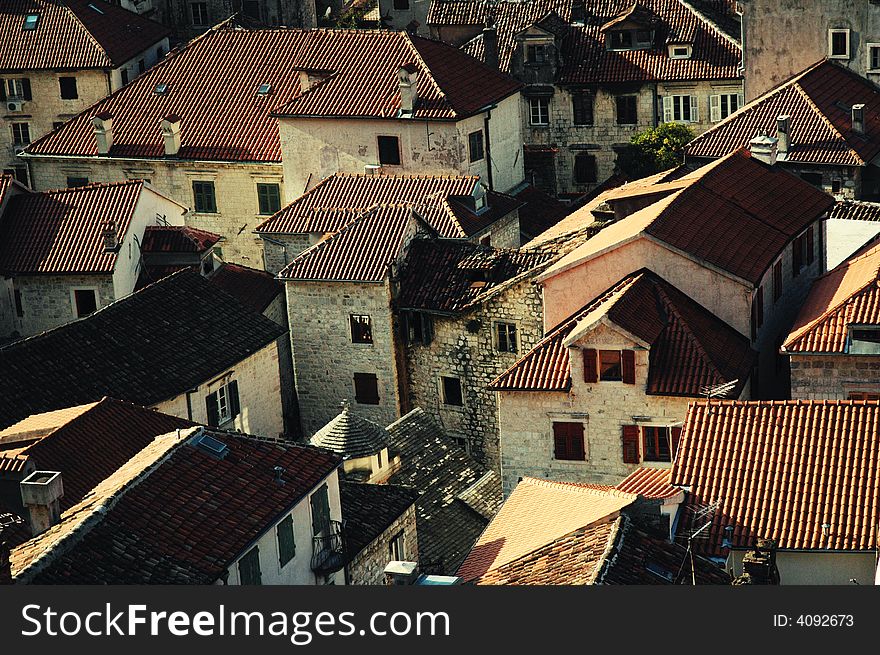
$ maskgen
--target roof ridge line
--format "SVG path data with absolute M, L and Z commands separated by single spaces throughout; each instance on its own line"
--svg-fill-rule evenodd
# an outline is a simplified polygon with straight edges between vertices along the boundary
M 612 554 L 616 555 L 619 551 L 619 547 L 627 529 L 630 525 L 630 521 L 624 513 L 620 512 L 610 533 L 604 549 L 591 578 L 591 584 L 595 585 L 602 583 L 613 561 Z
M 114 63 L 108 52 L 106 50 L 94 36 L 85 24 L 67 3 L 63 3 L 62 6 L 72 17 L 77 24 L 80 25 L 90 41 L 96 46 L 98 50 L 112 66 Z
M 686 0 L 678 0 L 680 4 L 684 6 L 724 39 L 728 41 L 742 52 L 742 45 L 718 26 L 716 22 L 712 20 L 697 9 Z M 739 21 L 743 21 L 741 17 Z
M 798 83 L 794 85 L 795 90 L 801 95 L 822 123 L 826 125 L 846 146 L 849 151 L 850 155 L 854 157 L 862 166 L 867 164 L 862 158 L 852 147 L 843 135 L 830 121 L 818 107 L 802 87 Z
M 431 69 L 418 50 L 413 40 L 412 35 L 407 32 L 398 32 L 399 35 L 403 37 L 405 43 L 415 56 L 426 73 L 426 77 L 429 79 L 431 84 L 440 96 L 449 106 L 453 114 L 459 116 L 453 107 L 446 94 L 440 86 L 432 74 Z

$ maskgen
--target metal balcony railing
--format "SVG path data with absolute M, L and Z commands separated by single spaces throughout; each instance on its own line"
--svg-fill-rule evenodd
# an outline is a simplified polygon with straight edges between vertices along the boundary
M 328 574 L 341 570 L 346 565 L 346 552 L 343 525 L 338 521 L 330 521 L 328 532 L 313 537 L 313 551 L 311 561 L 311 569 L 317 573 Z

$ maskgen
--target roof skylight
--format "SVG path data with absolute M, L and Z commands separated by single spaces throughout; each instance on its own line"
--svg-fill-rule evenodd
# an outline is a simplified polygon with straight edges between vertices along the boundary
M 39 14 L 27 14 L 24 19 L 23 30 L 35 30 L 37 26 L 39 19 Z

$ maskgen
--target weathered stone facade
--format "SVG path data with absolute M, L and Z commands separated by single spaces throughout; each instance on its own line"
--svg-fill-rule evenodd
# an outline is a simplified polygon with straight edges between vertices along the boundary
M 153 17 L 172 29 L 178 39 L 190 40 L 239 11 L 244 18 L 269 26 L 306 27 L 315 27 L 327 6 L 333 6 L 336 10 L 342 4 L 340 0 L 204 0 L 205 10 L 194 10 L 189 0 L 145 0 L 153 5 Z
M 322 235 L 315 233 L 313 234 L 275 234 L 261 237 L 263 250 L 263 265 L 265 270 L 271 273 L 278 273 L 284 268 L 298 255 L 306 249 L 319 241 Z
M 880 355 L 855 355 L 833 354 L 822 355 L 792 354 L 789 360 L 791 375 L 791 399 L 816 400 L 826 399 L 839 400 L 850 399 L 851 394 L 880 394 Z
M 384 585 L 384 569 L 392 559 L 390 555 L 390 544 L 394 538 L 403 535 L 404 551 L 401 555 L 401 559 L 407 561 L 418 561 L 418 543 L 416 527 L 416 512 L 415 505 L 411 505 L 404 513 L 389 526 L 386 530 L 354 557 L 347 566 L 348 580 L 349 585 Z
M 98 309 L 117 299 L 114 290 L 112 274 L 103 275 L 37 275 L 17 277 L 12 282 L 13 289 L 19 292 L 21 298 L 22 314 L 16 321 L 16 331 L 23 336 L 33 335 L 67 323 L 77 318 L 74 300 L 74 289 L 94 290 Z

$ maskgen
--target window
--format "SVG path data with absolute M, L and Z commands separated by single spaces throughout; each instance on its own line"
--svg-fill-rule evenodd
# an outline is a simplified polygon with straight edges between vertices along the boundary
M 138 69 L 139 73 L 144 73 L 146 69 L 145 59 L 140 59 L 138 62 Z
M 813 228 L 811 225 L 806 231 L 795 239 L 792 246 L 792 277 L 797 277 L 804 266 L 809 266 L 814 260 L 814 239 Z
M 193 184 L 195 211 L 202 213 L 217 213 L 214 182 L 212 181 L 194 181 Z
M 575 92 L 572 94 L 573 120 L 574 125 L 593 125 L 594 120 L 593 111 L 593 94 L 585 92 Z
M 369 315 L 350 314 L 350 330 L 352 343 L 372 344 L 373 342 L 371 319 Z
M 880 326 L 862 326 L 851 328 L 848 352 L 852 354 L 880 354 Z
M 17 181 L 24 185 L 29 186 L 28 181 L 27 166 L 15 166 L 14 167 L 3 170 L 3 173 L 9 175 L 13 176 Z
M 393 5 L 394 9 L 400 11 L 404 11 L 409 10 L 410 6 L 409 0 L 394 0 Z
M 543 64 L 546 60 L 546 47 L 542 44 L 538 44 L 534 45 L 526 45 L 526 63 L 533 64 Z
M 279 562 L 281 567 L 293 559 L 296 553 L 296 549 L 294 535 L 294 529 L 292 515 L 289 515 L 279 522 L 276 528 L 276 532 L 279 552 Z
M 669 462 L 673 460 L 677 451 L 682 427 L 625 425 L 622 428 L 622 455 L 624 463 L 638 464 L 642 461 L 651 462 Z
M 20 318 L 24 316 L 22 298 L 21 291 L 18 289 L 14 289 L 14 300 L 16 315 Z
M 477 131 L 470 133 L 468 137 L 469 149 L 469 160 L 471 163 L 482 160 L 484 157 L 484 151 L 483 130 L 477 130 Z
M 495 325 L 495 332 L 496 350 L 502 352 L 517 353 L 517 339 L 516 324 L 512 323 L 498 322 Z
M 442 400 L 443 404 L 451 406 L 463 406 L 463 398 L 460 378 L 455 377 L 441 376 L 441 380 Z
M 829 58 L 846 59 L 850 58 L 850 29 L 830 29 L 828 32 L 828 54 Z
M 278 184 L 270 183 L 258 183 L 257 187 L 259 211 L 260 215 L 271 215 L 280 210 L 280 188 Z
M 62 99 L 77 99 L 78 97 L 77 82 L 75 77 L 60 77 L 59 79 L 60 95 Z
M 839 179 L 832 179 L 831 186 L 831 190 L 833 194 L 837 194 L 841 192 L 842 188 L 842 181 Z
M 575 184 L 589 184 L 597 182 L 597 161 L 595 156 L 588 154 L 579 154 L 575 156 L 573 176 Z
M 237 381 L 232 380 L 218 389 L 205 397 L 206 404 L 208 425 L 212 427 L 220 427 L 233 420 L 240 412 L 240 401 Z
M 85 186 L 89 184 L 89 177 L 67 176 L 66 182 L 68 188 L 80 187 Z
M 209 26 L 208 3 L 206 2 L 192 2 L 190 5 L 190 9 L 193 26 Z
M 642 429 L 643 435 L 643 461 L 666 462 L 671 461 L 670 449 L 671 449 L 669 429 L 665 427 L 644 426 Z
M 57 121 L 52 123 L 52 130 L 54 131 L 59 129 L 64 126 L 65 123 L 62 121 Z
M 533 97 L 529 99 L 529 107 L 530 125 L 543 126 L 549 125 L 549 98 L 545 97 Z
M 856 400 L 875 401 L 880 400 L 880 392 L 875 393 L 867 392 L 850 392 L 848 396 L 848 400 Z
M 633 33 L 630 31 L 614 31 L 609 34 L 609 50 L 629 50 L 633 49 Z
M 699 113 L 697 103 L 697 97 L 690 95 L 672 95 L 663 97 L 663 122 L 699 122 Z
M 761 285 L 757 290 L 752 300 L 751 309 L 750 325 L 751 331 L 751 337 L 753 341 L 757 338 L 757 332 L 761 327 L 763 323 L 763 288 Z
M 378 141 L 379 161 L 380 165 L 401 165 L 401 160 L 398 136 L 378 136 Z
M 73 289 L 74 310 L 76 318 L 80 318 L 88 315 L 96 311 L 97 307 L 97 292 L 92 289 Z
M 637 96 L 633 95 L 624 95 L 622 96 L 616 96 L 616 120 L 617 124 L 637 124 Z
M 782 261 L 781 259 L 775 263 L 773 269 L 773 298 L 774 302 L 778 301 L 781 297 L 783 292 L 783 284 Z
M 121 82 L 123 86 L 128 84 L 129 80 L 128 70 L 126 69 L 122 69 L 121 74 Z
M 727 117 L 739 109 L 743 103 L 742 94 L 734 93 L 716 94 L 710 96 L 710 118 L 711 122 L 717 122 Z
M 554 449 L 554 459 L 559 460 L 585 461 L 586 457 L 585 452 L 584 427 L 583 423 L 567 422 L 553 422 Z
M 491 246 L 491 233 L 489 233 L 479 239 L 479 241 L 480 245 L 485 246 Z
M 238 562 L 239 579 L 241 585 L 261 585 L 261 572 L 258 546 L 254 546 L 251 550 L 246 553 Z
M 24 19 L 23 26 L 22 30 L 28 31 L 35 30 L 38 24 L 39 20 L 39 14 L 27 14 Z
M 13 144 L 19 146 L 23 146 L 30 143 L 30 138 L 29 123 L 13 123 L 11 124 L 13 140 Z
M 431 343 L 433 339 L 433 322 L 432 317 L 428 314 L 416 312 L 402 312 L 400 316 L 399 326 L 402 338 L 406 344 L 411 345 L 415 344 L 422 345 L 427 345 Z
M 389 557 L 391 561 L 401 561 L 406 559 L 405 540 L 403 531 L 401 531 L 392 538 L 389 543 Z
M 587 349 L 583 350 L 584 358 L 584 382 L 593 383 L 601 381 L 621 381 L 627 384 L 635 384 L 635 352 L 631 350 L 604 350 Z
M 675 59 L 687 59 L 691 57 L 692 53 L 692 49 L 690 45 L 684 44 L 682 45 L 673 45 L 669 46 L 669 54 L 670 58 Z
M 330 526 L 331 522 L 329 500 L 328 485 L 324 484 L 310 496 L 310 502 L 312 521 L 313 536 L 327 536 L 330 532 Z
M 599 379 L 603 381 L 622 381 L 621 358 L 621 351 L 613 350 L 599 350 Z
M 6 80 L 5 84 L 0 84 L 0 100 L 5 100 L 28 101 L 32 100 L 32 95 L 31 86 L 29 78 L 14 78 Z
M 378 380 L 376 374 L 366 373 L 354 373 L 355 401 L 360 404 L 379 405 L 380 402 L 378 390 Z
M 156 56 L 157 60 L 161 60 L 164 56 L 164 48 L 160 46 L 161 47 L 157 47 L 156 52 Z
M 823 183 L 822 175 L 818 173 L 802 172 L 804 173 L 800 173 L 800 177 L 805 181 L 810 184 L 822 189 Z
M 867 66 L 868 72 L 880 72 L 880 44 L 876 43 L 869 43 L 867 46 Z

